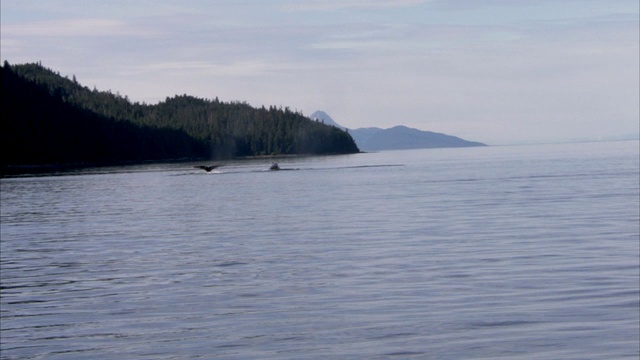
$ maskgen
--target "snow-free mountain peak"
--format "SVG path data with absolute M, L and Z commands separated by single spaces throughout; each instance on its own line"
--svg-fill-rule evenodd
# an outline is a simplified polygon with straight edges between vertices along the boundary
M 345 127 L 340 125 L 333 120 L 326 112 L 318 110 L 313 113 L 309 116 L 310 119 L 322 122 L 327 125 L 329 125 L 337 127 L 344 130 L 346 129 Z

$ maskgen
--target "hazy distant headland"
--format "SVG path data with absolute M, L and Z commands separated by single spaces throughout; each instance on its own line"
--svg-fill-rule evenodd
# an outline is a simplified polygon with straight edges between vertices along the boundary
M 322 111 L 316 111 L 310 117 L 326 124 L 335 126 L 349 132 L 359 148 L 364 151 L 394 150 L 405 149 L 440 148 L 488 146 L 483 143 L 465 140 L 455 136 L 445 134 L 419 130 L 400 125 L 387 129 L 383 129 L 375 127 L 351 129 L 348 129 L 338 124 L 326 113 Z
M 2 94 L 0 141 L 2 145 L 1 172 L 5 173 L 31 167 L 56 167 L 136 163 L 148 161 L 195 160 L 225 159 L 250 156 L 269 156 L 303 154 L 343 154 L 360 152 L 350 134 L 341 129 L 312 120 L 285 107 L 255 108 L 243 102 L 222 102 L 217 99 L 202 99 L 186 95 L 174 96 L 154 105 L 132 102 L 127 97 L 107 91 L 92 90 L 80 84 L 74 76 L 70 79 L 39 64 L 10 65 L 6 61 L 0 71 Z

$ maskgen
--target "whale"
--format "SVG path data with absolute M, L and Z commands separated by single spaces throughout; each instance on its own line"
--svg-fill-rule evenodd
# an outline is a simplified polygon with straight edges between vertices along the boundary
M 212 170 L 221 166 L 222 165 L 209 165 L 211 166 L 205 165 L 198 165 L 193 167 L 196 168 L 204 170 L 207 172 L 211 172 Z

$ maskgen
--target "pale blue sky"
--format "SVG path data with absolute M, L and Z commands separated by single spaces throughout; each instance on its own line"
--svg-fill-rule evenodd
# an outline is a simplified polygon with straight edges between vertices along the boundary
M 37 61 L 90 87 L 117 92 L 135 101 L 154 103 L 176 94 L 245 101 L 255 106 L 267 105 L 287 106 L 308 115 L 322 109 L 343 125 L 352 128 L 369 126 L 388 127 L 400 124 L 494 144 L 582 139 L 638 134 L 640 125 L 639 1 L 633 0 L 279 0 L 271 1 L 243 0 L 183 1 L 1 0 L 1 58 L 13 64 Z

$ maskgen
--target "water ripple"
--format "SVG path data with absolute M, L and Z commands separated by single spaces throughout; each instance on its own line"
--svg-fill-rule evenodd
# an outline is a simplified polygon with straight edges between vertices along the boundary
M 632 151 L 623 143 L 594 146 L 590 152 L 564 145 L 531 154 L 518 147 L 478 150 L 387 152 L 340 157 L 285 159 L 281 167 L 319 171 L 261 172 L 259 162 L 229 164 L 227 173 L 204 176 L 175 164 L 136 169 L 78 173 L 46 177 L 1 179 L 0 264 L 1 359 L 191 359 L 195 358 L 252 359 L 518 358 L 525 359 L 637 358 L 640 354 L 639 225 L 640 192 L 636 142 Z

